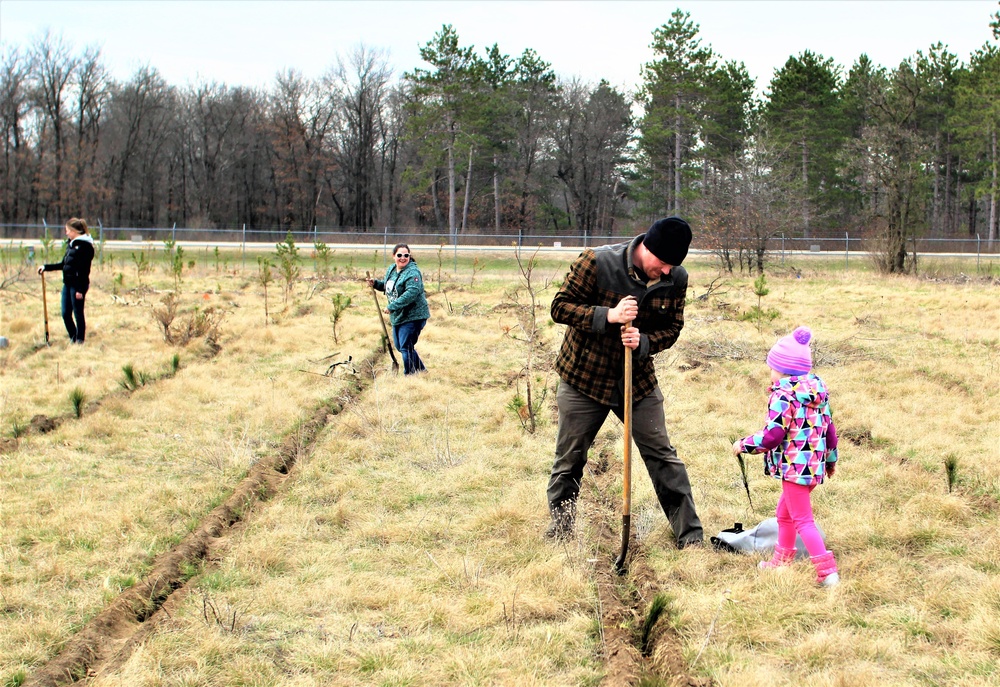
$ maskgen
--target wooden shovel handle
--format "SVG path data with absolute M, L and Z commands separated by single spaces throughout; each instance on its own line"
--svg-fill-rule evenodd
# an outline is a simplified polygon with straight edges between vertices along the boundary
M 49 328 L 47 305 L 46 284 L 43 269 L 40 273 L 42 288 L 43 304 L 43 308 L 45 336 L 45 343 L 49 344 L 50 337 Z
M 623 469 L 623 515 L 630 515 L 631 505 L 631 464 L 632 430 L 633 361 L 632 356 L 633 351 L 629 346 L 624 346 L 624 403 L 623 422 L 624 426 Z M 632 327 L 632 321 L 625 323 L 625 328 Z
M 394 370 L 398 370 L 398 363 L 393 350 L 391 340 L 386 325 L 382 309 L 379 303 L 376 290 L 373 284 L 372 284 L 371 288 L 376 307 L 385 339 L 386 346 L 391 358 Z M 366 279 L 371 279 L 370 272 L 366 271 Z
M 621 575 L 626 572 L 625 560 L 627 555 L 630 535 L 631 499 L 631 472 L 632 416 L 632 349 L 624 345 L 624 409 L 623 413 L 624 435 L 623 460 L 623 504 L 621 552 L 615 563 L 616 572 Z M 624 324 L 624 328 L 632 327 L 632 320 Z

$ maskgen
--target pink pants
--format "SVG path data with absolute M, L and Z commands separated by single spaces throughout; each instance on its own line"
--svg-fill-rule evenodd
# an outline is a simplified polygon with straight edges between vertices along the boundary
M 801 537 L 810 556 L 814 557 L 826 554 L 826 546 L 815 524 L 812 511 L 810 495 L 816 484 L 805 486 L 782 480 L 782 494 L 777 504 L 776 515 L 778 526 L 777 545 L 786 549 L 795 549 L 796 534 Z

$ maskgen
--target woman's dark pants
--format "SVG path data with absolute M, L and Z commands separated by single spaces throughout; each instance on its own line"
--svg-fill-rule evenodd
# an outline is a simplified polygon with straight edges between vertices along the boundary
M 408 375 L 423 371 L 426 369 L 415 349 L 420 333 L 426 323 L 426 319 L 407 322 L 393 326 L 393 337 L 395 346 L 400 352 L 403 358 L 404 366 L 404 374 Z
M 65 284 L 62 289 L 61 304 L 61 312 L 67 332 L 72 342 L 83 343 L 85 338 L 86 330 L 86 324 L 84 312 L 85 292 L 80 292 Z M 77 299 L 78 292 L 83 296 Z

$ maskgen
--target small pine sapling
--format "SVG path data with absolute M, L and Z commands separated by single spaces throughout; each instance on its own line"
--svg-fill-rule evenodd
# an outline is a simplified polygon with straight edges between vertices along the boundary
M 299 264 L 298 248 L 295 244 L 292 233 L 288 230 L 285 241 L 276 244 L 277 258 L 277 270 L 284 282 L 284 301 L 286 304 L 296 282 L 300 276 L 301 272 Z
M 333 308 L 330 319 L 332 325 L 333 335 L 335 343 L 339 343 L 337 328 L 344 312 L 351 304 L 351 298 L 341 293 L 337 293 L 332 296 L 332 304 Z
M 318 276 L 325 278 L 330 276 L 330 267 L 334 251 L 332 251 L 326 243 L 321 241 L 314 242 L 315 260 L 315 269 Z
M 958 457 L 952 453 L 945 457 L 945 466 L 948 488 L 948 492 L 951 494 L 957 483 L 959 462 Z
M 79 419 L 82 415 L 83 406 L 85 402 L 86 398 L 85 392 L 80 387 L 75 387 L 70 393 L 70 399 L 75 417 Z
M 11 437 L 16 440 L 19 439 L 27 433 L 29 425 L 20 413 L 13 413 L 10 418 Z
M 653 628 L 664 613 L 670 611 L 672 599 L 668 594 L 658 593 L 653 599 L 648 609 L 642 626 L 640 631 L 639 642 L 639 647 L 642 655 L 648 657 L 651 653 L 652 648 L 650 642 Z
M 748 499 L 751 511 L 752 513 L 754 511 L 749 486 L 749 481 L 745 461 L 742 453 L 736 455 L 736 457 L 740 470 L 743 483 Z M 729 443 L 731 445 L 735 443 L 738 437 L 731 437 Z
M 443 254 L 443 249 L 446 243 L 441 242 L 438 249 L 437 253 L 438 261 L 437 280 L 438 286 L 437 290 L 440 292 L 442 288 L 442 276 Z
M 168 273 L 172 273 L 174 264 L 175 249 L 177 248 L 176 240 L 170 238 L 163 240 L 165 258 L 166 262 L 165 267 Z
M 268 299 L 268 294 L 267 292 L 268 286 L 273 280 L 273 275 L 271 269 L 272 265 L 269 259 L 262 257 L 258 257 L 258 271 L 257 280 L 262 285 L 264 292 L 265 326 L 269 324 Z
M 43 262 L 49 262 L 51 258 L 51 254 L 53 250 L 54 243 L 54 239 L 49 236 L 48 229 L 46 225 L 44 234 L 41 239 Z
M 183 247 L 177 246 L 171 258 L 171 270 L 174 278 L 175 292 L 179 292 L 182 279 L 182 275 L 184 266 L 183 253 Z
M 137 278 L 137 282 L 141 287 L 142 281 L 142 275 L 148 273 L 152 267 L 146 252 L 141 250 L 137 253 L 133 252 L 131 254 L 132 260 L 136 268 Z
M 764 310 L 762 306 L 762 300 L 764 296 L 768 295 L 770 291 L 767 286 L 765 274 L 761 273 L 754 281 L 753 292 L 757 297 L 757 304 L 752 307 L 741 319 L 751 321 L 756 323 L 758 328 L 758 332 L 762 334 L 762 328 L 765 321 L 769 322 L 778 317 L 779 311 L 772 309 Z
M 146 385 L 151 379 L 150 375 L 144 372 L 135 369 L 134 364 L 129 363 L 122 366 L 123 379 L 119 381 L 120 386 L 127 391 L 134 391 L 139 388 Z

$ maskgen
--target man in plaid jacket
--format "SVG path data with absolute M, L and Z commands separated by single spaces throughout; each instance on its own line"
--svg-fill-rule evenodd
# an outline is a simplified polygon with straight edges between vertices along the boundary
M 584 250 L 571 266 L 566 281 L 553 300 L 550 312 L 554 321 L 568 326 L 555 364 L 561 379 L 557 396 L 559 415 L 556 454 L 547 490 L 552 521 L 545 536 L 558 540 L 571 536 L 575 522 L 575 506 L 589 450 L 609 411 L 623 419 L 624 345 L 633 350 L 633 437 L 649 474 L 658 499 L 670 523 L 679 548 L 703 542 L 703 530 L 695 508 L 686 468 L 671 444 L 665 428 L 663 396 L 658 388 L 652 356 L 676 343 L 682 328 L 688 274 L 680 265 L 688 251 L 692 236 L 689 224 L 677 216 L 657 220 L 647 232 L 625 243 Z

